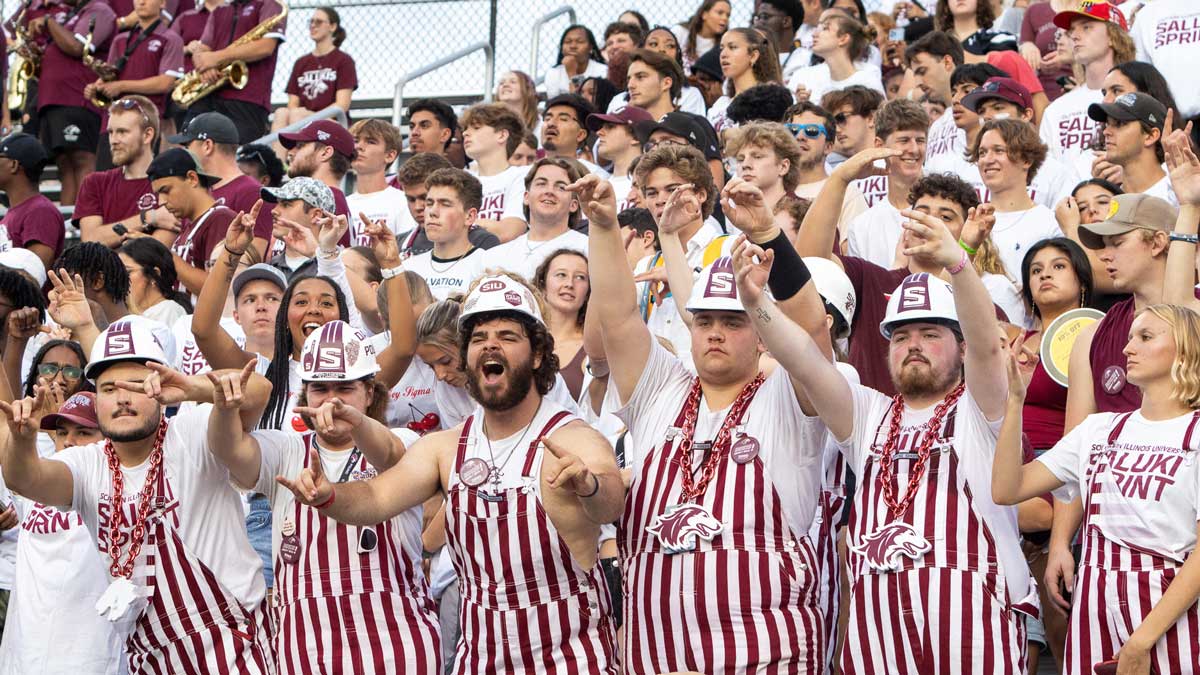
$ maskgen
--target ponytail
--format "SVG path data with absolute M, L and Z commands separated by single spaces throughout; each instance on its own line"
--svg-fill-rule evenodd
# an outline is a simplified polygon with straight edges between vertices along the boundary
M 332 41 L 336 48 L 340 48 L 347 36 L 346 30 L 343 27 L 338 13 L 334 8 L 327 6 L 317 7 L 317 11 L 323 12 L 330 23 L 336 26 L 332 35 Z
M 166 300 L 174 301 L 183 307 L 189 314 L 193 311 L 189 294 L 177 290 L 178 278 L 171 251 L 161 242 L 150 237 L 140 237 L 128 240 L 121 246 L 120 252 L 125 253 L 143 268 L 143 273 Z

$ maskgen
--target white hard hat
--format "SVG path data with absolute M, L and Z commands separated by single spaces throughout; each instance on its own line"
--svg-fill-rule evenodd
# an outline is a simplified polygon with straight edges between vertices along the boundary
M 300 377 L 302 381 L 354 381 L 373 375 L 380 370 L 376 357 L 376 348 L 366 335 L 344 322 L 336 320 L 326 323 L 307 337 L 303 347 L 300 362 Z
M 132 317 L 125 317 L 108 326 L 98 337 L 93 345 L 85 373 L 88 378 L 94 381 L 103 370 L 114 363 L 129 361 L 151 361 L 166 365 L 170 362 L 160 341 L 144 322 L 130 320 Z
M 854 317 L 857 303 L 853 284 L 842 268 L 831 260 L 818 257 L 807 257 L 803 260 L 809 271 L 818 293 L 827 304 L 832 307 L 845 322 L 845 332 L 848 333 Z
M 702 271 L 693 288 L 691 296 L 687 302 L 686 309 L 691 312 L 707 311 L 731 311 L 744 312 L 745 310 L 738 297 L 732 260 L 730 257 L 720 257 Z
M 927 273 L 920 273 L 907 276 L 889 298 L 885 317 L 880 324 L 880 331 L 885 338 L 890 339 L 893 328 L 899 324 L 911 322 L 924 322 L 958 325 L 958 320 L 952 287 L 946 282 Z
M 461 327 L 469 317 L 481 314 L 500 312 L 514 312 L 526 315 L 541 324 L 545 324 L 536 300 L 529 288 L 506 274 L 495 274 L 483 277 L 465 299 L 459 321 Z

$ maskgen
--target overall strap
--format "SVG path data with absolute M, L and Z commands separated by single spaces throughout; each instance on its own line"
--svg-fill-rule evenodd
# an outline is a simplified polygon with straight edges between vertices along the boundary
M 566 410 L 561 410 L 554 414 L 544 426 L 539 434 L 530 442 L 522 472 L 522 476 L 529 477 L 532 471 L 537 447 L 541 439 L 550 433 L 557 424 L 564 418 L 572 414 Z
M 1183 451 L 1188 451 L 1192 450 L 1192 440 L 1198 421 L 1200 421 L 1200 410 L 1198 410 L 1193 413 L 1192 418 L 1189 423 L 1183 440 L 1182 447 Z
M 473 420 L 473 415 L 466 418 L 463 425 L 463 429 L 460 435 L 458 442 L 454 467 L 454 473 L 458 473 L 465 459 L 468 441 Z
M 1111 446 L 1115 443 L 1123 430 L 1125 425 L 1132 413 L 1127 411 L 1119 416 L 1116 423 L 1110 432 L 1106 443 Z M 1193 419 L 1193 426 L 1195 423 L 1195 419 Z M 1189 426 L 1189 435 L 1191 430 Z

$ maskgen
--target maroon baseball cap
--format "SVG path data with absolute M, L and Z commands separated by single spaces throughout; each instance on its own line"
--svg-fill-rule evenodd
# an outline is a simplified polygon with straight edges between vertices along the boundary
M 587 117 L 586 126 L 589 131 L 595 133 L 606 123 L 620 125 L 632 125 L 642 122 L 650 122 L 654 120 L 649 112 L 641 108 L 633 106 L 626 106 L 610 114 L 603 114 L 593 113 Z
M 40 423 L 40 430 L 45 431 L 55 431 L 58 421 L 69 421 L 84 427 L 93 429 L 98 428 L 98 423 L 95 408 L 95 395 L 90 392 L 78 392 L 67 399 L 56 413 L 52 413 L 43 417 Z
M 1094 20 L 1110 22 L 1117 25 L 1123 30 L 1128 31 L 1129 27 L 1124 13 L 1114 5 L 1104 0 L 1081 0 L 1076 8 L 1056 13 L 1052 20 L 1055 26 L 1064 30 L 1069 30 L 1072 23 L 1076 18 L 1081 17 L 1089 18 Z
M 1022 110 L 1034 108 L 1031 95 L 1027 88 L 1014 79 L 1006 77 L 991 77 L 983 85 L 975 89 L 963 98 L 962 105 L 970 111 L 977 113 L 979 105 L 985 100 L 994 99 L 1000 99 L 1018 105 Z
M 317 142 L 330 146 L 337 152 L 352 160 L 356 154 L 354 138 L 348 130 L 333 120 L 316 120 L 306 125 L 297 132 L 279 134 L 279 142 L 285 149 L 291 149 L 300 142 Z

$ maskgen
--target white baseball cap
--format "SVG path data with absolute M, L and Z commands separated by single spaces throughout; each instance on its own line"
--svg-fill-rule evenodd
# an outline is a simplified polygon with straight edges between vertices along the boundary
M 44 286 L 48 279 L 45 266 L 40 257 L 28 249 L 19 247 L 13 247 L 6 251 L 0 252 L 0 266 L 27 273 L 36 280 L 39 286 Z
M 702 271 L 687 302 L 686 309 L 691 312 L 710 310 L 745 312 L 738 296 L 732 259 L 726 256 L 717 259 Z
M 145 323 L 138 321 L 131 321 L 129 317 L 125 317 L 108 326 L 98 337 L 93 345 L 85 373 L 87 378 L 94 381 L 104 369 L 115 363 L 130 361 L 151 361 L 165 365 L 169 364 L 169 360 L 159 340 Z
M 460 328 L 469 317 L 481 314 L 501 312 L 514 312 L 526 315 L 544 325 L 544 321 L 538 304 L 529 288 L 506 274 L 494 274 L 482 278 L 465 300 L 459 319 Z
M 885 316 L 880 325 L 880 330 L 883 336 L 890 340 L 893 329 L 900 324 L 912 322 L 923 322 L 958 325 L 958 320 L 952 287 L 949 283 L 927 273 L 911 274 L 894 290 L 889 299 Z
M 842 268 L 831 260 L 817 257 L 804 257 L 803 261 L 809 270 L 817 291 L 827 305 L 832 307 L 844 321 L 846 326 L 845 332 L 847 335 L 855 314 L 857 302 L 853 284 Z
M 300 377 L 302 381 L 354 381 L 373 375 L 381 370 L 376 359 L 376 348 L 366 335 L 343 321 L 336 320 L 328 322 L 308 336 L 303 347 L 300 362 Z

